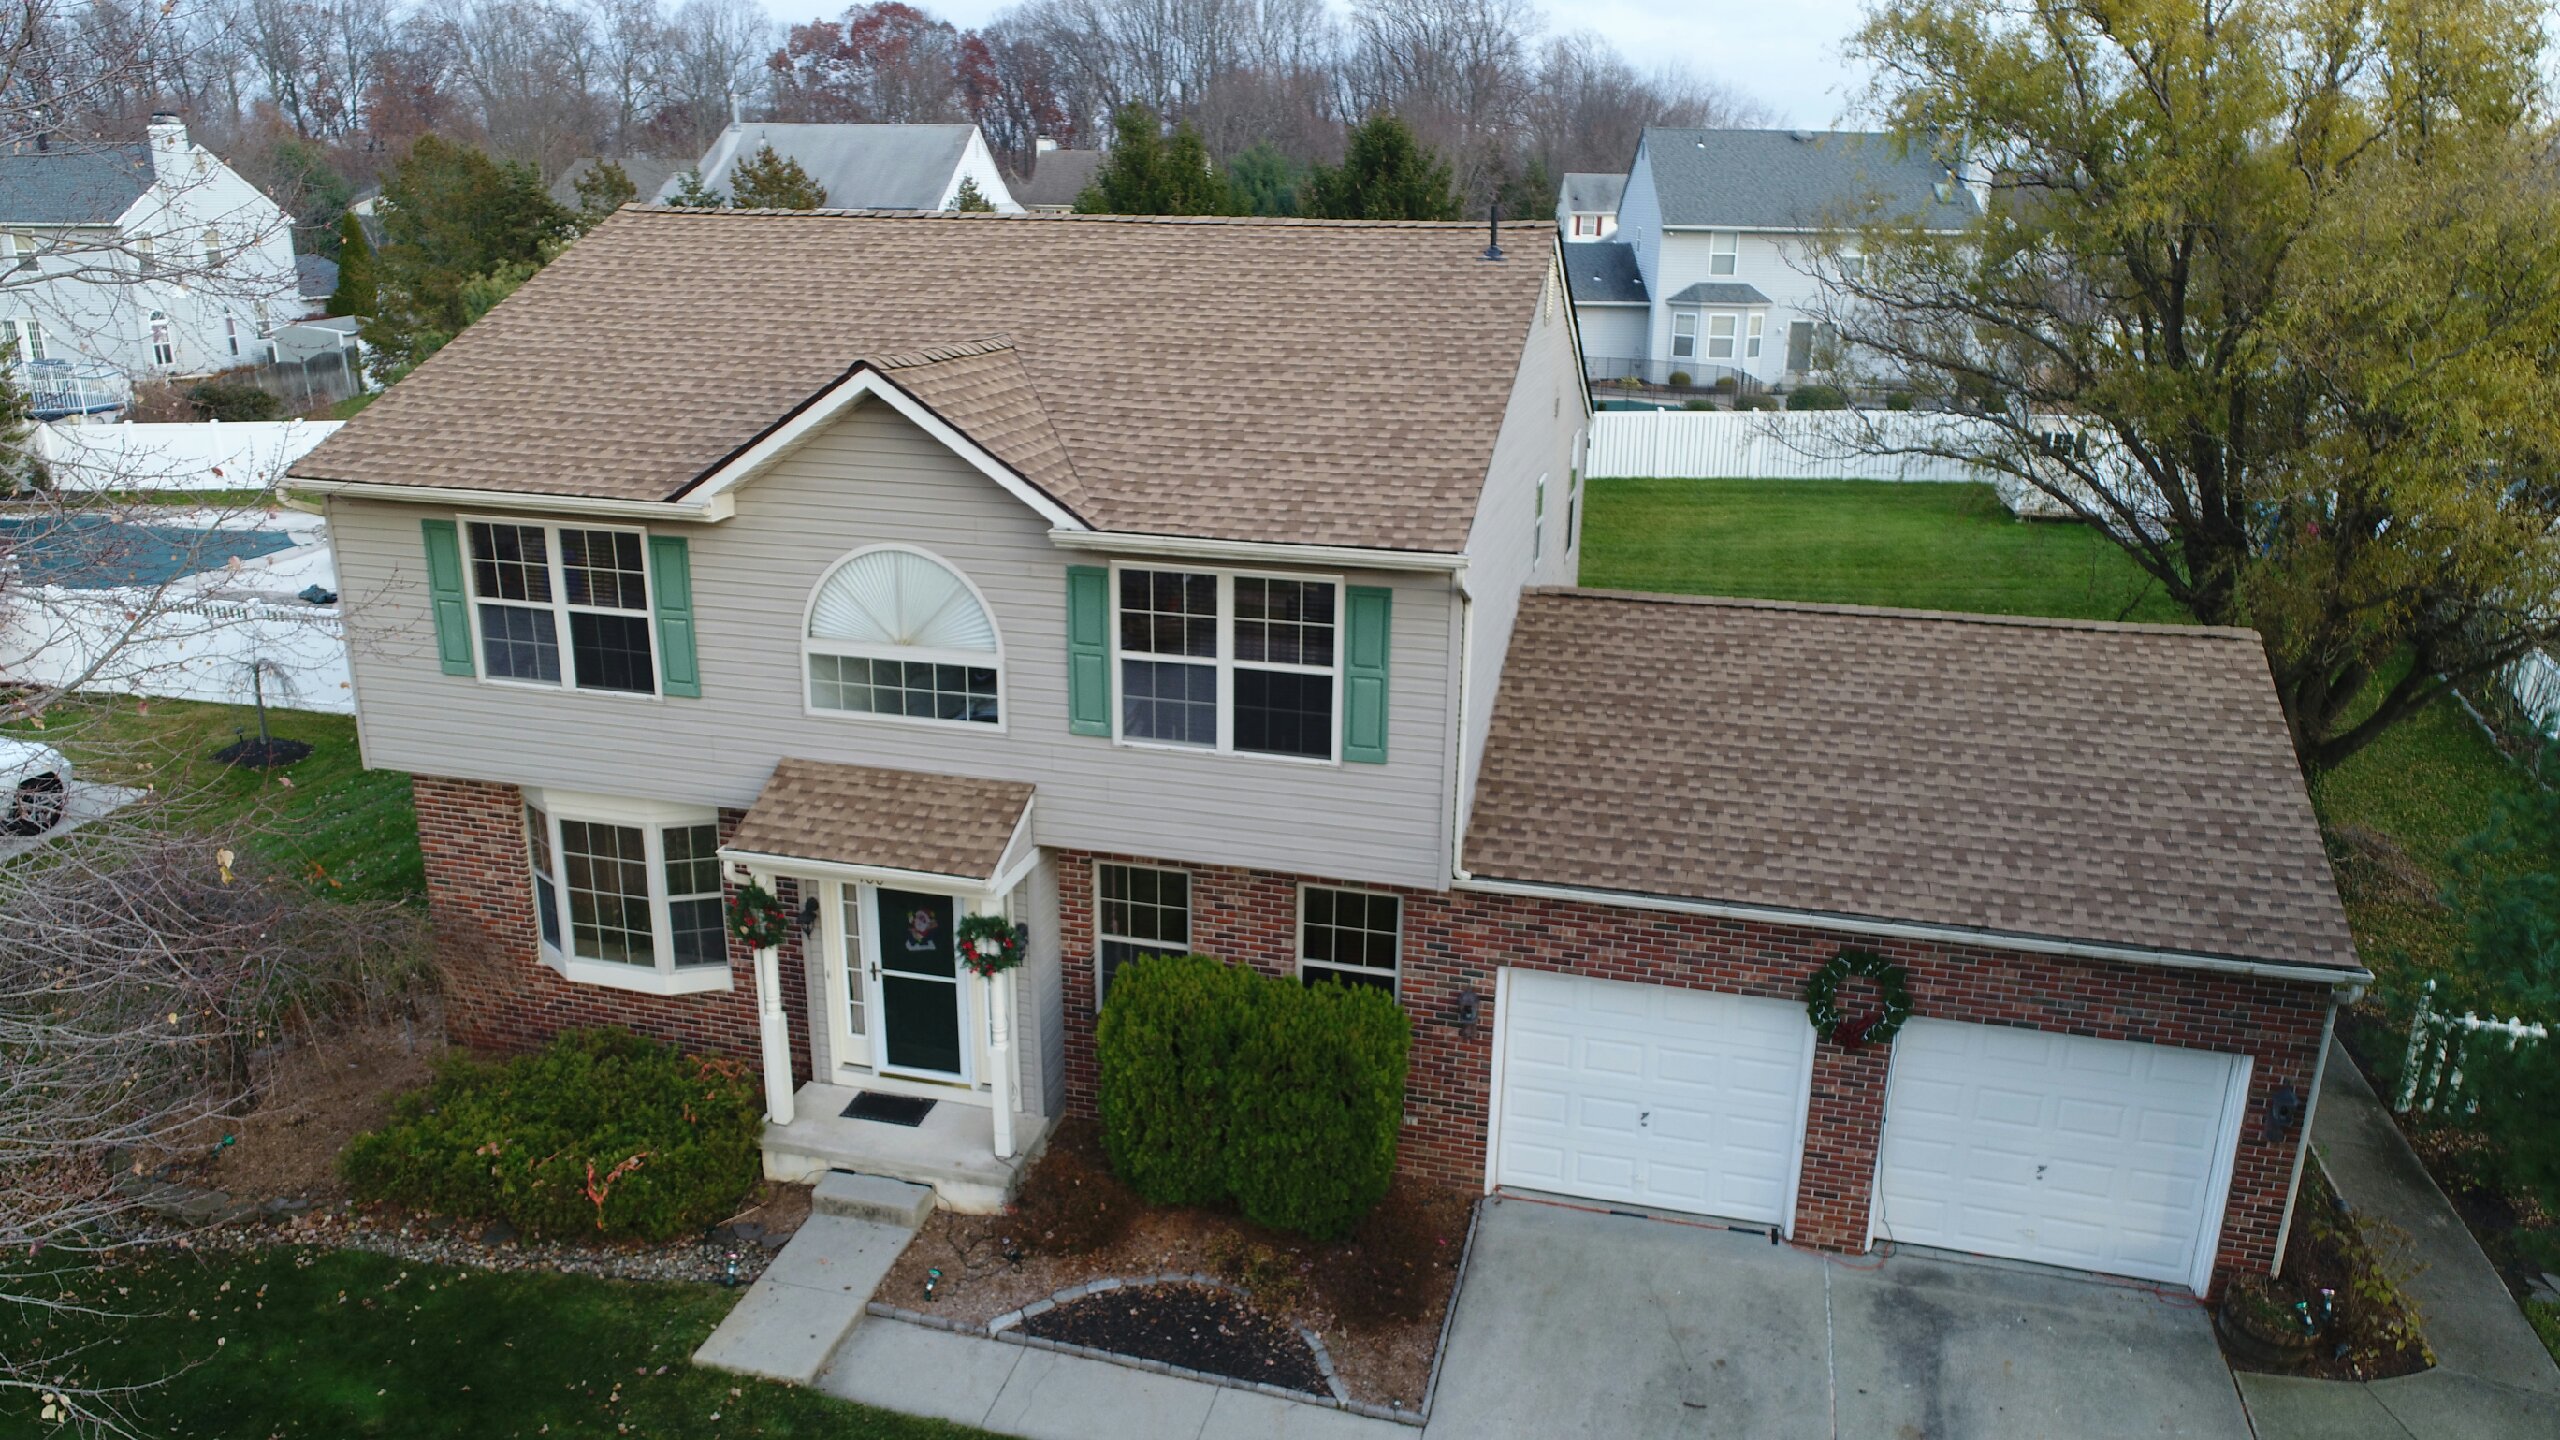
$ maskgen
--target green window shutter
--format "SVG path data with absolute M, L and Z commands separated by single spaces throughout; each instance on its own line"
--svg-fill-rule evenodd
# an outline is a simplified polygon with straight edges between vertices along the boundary
M 701 691 L 697 661 L 695 614 L 691 595 L 689 541 L 683 536 L 651 535 L 649 541 L 651 583 L 655 605 L 662 693 L 668 697 L 699 698 Z
M 437 647 L 442 671 L 446 674 L 468 676 L 476 674 L 458 530 L 454 520 L 422 520 L 422 525 Z
M 1346 588 L 1346 630 L 1343 760 L 1352 763 L 1384 764 L 1387 758 L 1388 689 L 1392 591 L 1382 587 L 1353 587 Z
M 1070 685 L 1070 733 L 1107 736 L 1111 733 L 1111 680 L 1109 658 L 1109 585 L 1106 567 L 1070 566 L 1067 570 Z

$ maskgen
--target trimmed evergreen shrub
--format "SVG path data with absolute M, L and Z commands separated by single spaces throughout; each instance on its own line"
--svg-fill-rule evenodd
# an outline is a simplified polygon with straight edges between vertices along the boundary
M 1211 1204 L 1225 1198 L 1227 1088 L 1257 994 L 1255 973 L 1207 956 L 1141 956 L 1116 970 L 1097 1028 L 1098 1100 L 1106 1153 L 1120 1178 L 1152 1204 Z
M 1816 411 L 1847 409 L 1846 395 L 1837 387 L 1821 384 L 1809 384 L 1798 387 L 1787 395 L 1786 408 L 1791 411 Z
M 714 1224 L 729 1215 L 758 1177 L 762 1123 L 760 1098 L 740 1061 L 693 1056 L 617 1028 L 562 1032 L 544 1051 L 495 1064 L 456 1057 L 446 1062 L 431 1085 L 400 1098 L 387 1125 L 357 1137 L 340 1156 L 339 1170 L 358 1198 L 471 1218 L 504 1218 L 527 1236 L 607 1235 L 663 1240 Z
M 1910 392 L 1902 390 L 1893 390 L 1886 397 L 1885 408 L 1890 411 L 1905 412 L 1913 410 L 1915 406 L 1914 398 Z
M 1269 980 L 1282 1002 L 1261 1007 L 1261 1024 L 1248 1037 L 1229 1088 L 1227 1169 L 1230 1191 L 1245 1215 L 1257 1223 L 1328 1240 L 1345 1234 L 1386 1195 L 1393 1176 L 1405 1088 L 1410 1031 L 1407 1019 L 1391 993 L 1372 987 L 1334 983 L 1307 986 Z
M 1686 388 L 1690 386 L 1693 378 L 1690 373 L 1684 370 L 1672 370 L 1667 377 L 1667 384 L 1673 388 Z
M 187 402 L 202 419 L 232 422 L 278 420 L 286 417 L 286 407 L 281 397 L 245 381 L 208 379 L 191 386 L 186 393 Z

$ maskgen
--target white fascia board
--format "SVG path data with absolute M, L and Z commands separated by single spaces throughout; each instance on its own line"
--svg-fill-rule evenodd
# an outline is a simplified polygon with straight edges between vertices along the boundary
M 1199 561 L 1214 564 L 1266 564 L 1296 566 L 1323 566 L 1341 569 L 1463 574 L 1468 562 L 1463 554 L 1323 545 L 1243 541 L 1137 533 L 1054 528 L 1049 536 L 1057 547 L 1128 557 Z
M 1055 529 L 1085 530 L 1085 523 L 920 402 L 867 366 L 860 366 L 819 394 L 795 413 L 687 488 L 678 501 L 708 501 L 722 496 L 778 461 L 865 397 L 879 399 L 1049 521 Z
M 954 875 L 886 867 L 857 865 L 724 847 L 717 852 L 721 860 L 753 870 L 789 876 L 808 876 L 859 881 L 927 892 L 985 896 L 996 892 L 996 877 Z
M 2369 971 L 2282 964 L 2192 952 L 2066 940 L 1963 927 L 1870 919 L 1825 912 L 1673 898 L 1590 888 L 1492 879 L 1462 874 L 1453 881 L 1452 889 L 1524 898 L 1558 900 L 1762 923 L 1796 925 L 1841 933 L 2000 948 L 2060 957 L 2236 974 L 2309 985 L 2362 986 L 2374 978 Z
M 1633 300 L 1611 301 L 1583 300 L 1572 300 L 1573 307 L 1582 309 L 1615 307 L 1634 308 L 1650 308 L 1651 302 Z
M 724 521 L 734 513 L 734 498 L 724 495 L 701 500 L 641 501 L 596 497 L 299 477 L 287 474 L 281 486 L 331 496 L 419 504 L 452 505 L 482 509 L 551 513 L 646 521 Z

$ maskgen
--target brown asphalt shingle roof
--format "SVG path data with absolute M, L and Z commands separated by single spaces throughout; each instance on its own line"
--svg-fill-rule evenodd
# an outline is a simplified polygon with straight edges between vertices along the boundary
M 630 208 L 609 219 L 295 466 L 295 477 L 653 501 L 674 497 L 866 359 L 1007 338 L 1019 378 L 994 405 L 1016 432 L 1038 429 L 1020 406 L 1036 401 L 1061 455 L 1030 439 L 1050 473 L 1080 480 L 1070 510 L 1099 530 L 1449 552 L 1461 549 L 1555 245 L 1550 223 L 1505 226 L 1506 261 L 1486 262 L 1482 224 L 879 212 L 752 212 Z M 966 417 L 945 416 L 986 446 Z
M 1029 784 L 786 758 L 781 761 L 725 848 L 736 851 L 979 879 L 993 878 L 1035 789 Z
M 1502 679 L 1466 842 L 1465 866 L 1475 876 L 2341 969 L 2359 966 L 2257 636 L 2246 632 L 1535 589 L 1524 596 Z

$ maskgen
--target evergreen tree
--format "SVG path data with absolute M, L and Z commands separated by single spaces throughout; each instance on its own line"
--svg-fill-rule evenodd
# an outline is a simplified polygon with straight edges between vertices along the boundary
M 474 281 L 518 267 L 538 268 L 575 229 L 573 215 L 553 201 L 530 166 L 498 162 L 472 147 L 429 135 L 421 137 L 383 184 L 383 243 L 373 267 L 378 302 L 364 332 L 391 370 L 415 363 L 478 317 L 462 292 Z
M 637 199 L 637 186 L 617 161 L 599 160 L 575 181 L 573 188 L 578 198 L 577 223 L 581 233 L 591 230 L 616 210 Z
M 981 191 L 973 178 L 964 177 L 954 197 L 953 210 L 966 213 L 993 213 L 996 207 Z
M 1560 199 L 1560 183 L 1552 176 L 1543 159 L 1532 156 L 1520 170 L 1505 177 L 1496 192 L 1496 202 L 1504 219 L 1530 219 L 1553 215 Z
M 1322 218 L 1389 220 L 1453 220 L 1459 217 L 1461 202 L 1453 186 L 1450 166 L 1420 144 L 1400 117 L 1381 113 L 1353 129 L 1340 167 L 1317 166 L 1302 188 L 1301 213 Z
M 1154 111 L 1133 101 L 1113 116 L 1114 139 L 1107 159 L 1076 201 L 1077 212 L 1146 215 L 1210 215 L 1236 213 L 1228 185 L 1209 156 L 1202 138 L 1186 121 L 1167 137 Z
M 377 307 L 376 263 L 373 250 L 359 217 L 350 211 L 342 214 L 338 222 L 338 280 L 328 305 L 329 315 L 345 317 L 370 317 Z
M 1298 192 L 1305 178 L 1305 167 L 1264 139 L 1229 159 L 1227 173 L 1233 210 L 1237 213 L 1265 216 L 1293 216 L 1299 214 Z
M 825 207 L 828 193 L 795 160 L 778 154 L 768 142 L 732 170 L 733 203 L 745 209 L 814 210 Z
M 707 186 L 698 168 L 686 170 L 681 177 L 677 191 L 667 203 L 677 207 L 711 209 L 721 208 L 727 203 L 720 192 Z

